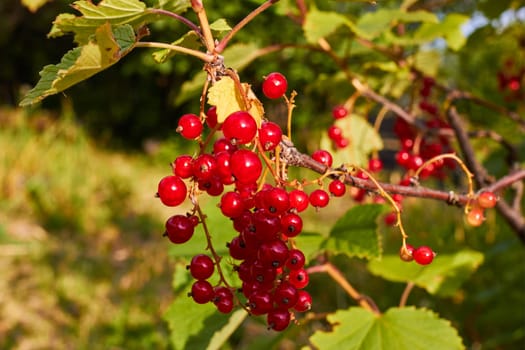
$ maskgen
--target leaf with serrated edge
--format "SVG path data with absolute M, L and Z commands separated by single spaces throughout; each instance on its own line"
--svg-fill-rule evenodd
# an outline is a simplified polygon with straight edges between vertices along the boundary
M 43 70 L 40 72 L 41 78 L 35 87 L 29 91 L 19 105 L 26 106 L 40 101 L 46 97 L 62 91 L 80 82 L 109 67 L 114 64 L 124 56 L 132 47 L 131 43 L 135 40 L 133 30 L 127 25 L 128 29 L 121 27 L 116 31 L 119 43 L 126 43 L 126 47 L 124 51 L 118 44 L 113 32 L 110 24 L 106 23 L 97 29 L 95 35 L 95 40 L 90 42 L 86 45 L 74 49 L 65 54 L 59 64 L 45 66 Z
M 477 269 L 483 263 L 483 254 L 478 252 L 468 250 L 464 250 L 452 255 L 438 254 L 431 265 L 424 266 L 413 263 L 408 264 L 400 259 L 398 255 L 393 255 L 385 256 L 379 261 L 373 261 L 369 262 L 368 267 L 370 272 L 385 279 L 396 282 L 412 282 L 416 285 L 427 290 L 429 293 L 441 296 L 452 296 L 457 290 Z
M 217 116 L 218 123 L 222 123 L 230 114 L 237 111 L 244 110 L 244 104 L 241 95 L 238 90 L 235 83 L 232 78 L 226 76 L 221 78 L 221 80 L 215 83 L 208 91 L 208 103 L 213 106 L 216 106 Z M 264 114 L 262 104 L 255 95 L 248 84 L 242 83 L 242 88 L 244 89 L 251 104 L 251 108 L 247 111 L 251 114 L 259 127 Z
M 323 248 L 332 252 L 345 254 L 348 256 L 354 256 L 364 258 L 379 258 L 381 254 L 381 246 L 378 232 L 377 217 L 385 211 L 385 206 L 377 204 L 367 204 L 354 207 L 347 211 L 335 224 L 332 228 L 328 237 L 322 246 Z
M 346 310 L 340 310 L 328 316 L 328 321 L 333 324 L 333 330 L 329 332 L 318 331 L 309 338 L 312 344 L 323 350 L 371 350 L 414 349 L 449 350 L 464 349 L 462 341 L 457 332 L 447 320 L 441 319 L 434 313 L 425 309 L 417 309 L 412 307 L 400 308 L 391 308 L 381 315 L 377 315 L 370 311 L 357 307 L 352 307 Z
M 349 21 L 343 16 L 335 12 L 326 12 L 313 9 L 307 14 L 303 27 L 303 29 L 306 39 L 309 43 L 316 44 L 318 40 L 333 33 L 336 29 L 343 25 Z
M 211 340 L 216 339 L 216 345 L 220 344 L 221 335 L 234 331 L 239 326 L 243 319 L 241 313 L 247 314 L 245 310 L 239 310 L 230 315 L 226 315 L 218 312 L 215 306 L 211 303 L 201 305 L 194 302 L 192 298 L 185 295 L 181 295 L 172 303 L 164 315 L 170 329 L 170 338 L 174 349 L 206 349 L 211 344 Z M 217 334 L 217 339 L 213 337 Z

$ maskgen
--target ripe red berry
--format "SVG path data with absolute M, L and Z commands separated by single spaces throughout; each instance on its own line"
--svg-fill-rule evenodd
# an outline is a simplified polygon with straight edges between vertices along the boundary
M 157 193 L 162 203 L 167 206 L 177 206 L 183 202 L 186 198 L 187 190 L 186 186 L 184 182 L 179 176 L 174 175 L 172 176 L 167 176 L 160 180 L 158 187 Z
M 216 106 L 211 106 L 206 113 L 206 123 L 210 129 L 213 129 L 218 123 L 217 113 L 216 110 Z
M 414 259 L 415 262 L 421 265 L 426 265 L 430 264 L 433 260 L 435 256 L 435 254 L 430 247 L 426 246 L 421 246 L 413 250 L 412 255 Z
M 208 255 L 202 254 L 198 254 L 193 257 L 188 267 L 192 276 L 196 279 L 203 280 L 207 279 L 213 275 L 214 269 L 214 264 L 212 259 Z
M 336 147 L 342 149 L 348 146 L 349 145 L 349 141 L 348 139 L 344 137 L 340 137 L 339 139 L 335 140 L 335 143 Z
M 383 166 L 383 165 L 382 161 L 378 158 L 371 158 L 369 161 L 368 166 L 368 170 L 372 172 L 378 172 L 382 170 Z
M 259 131 L 259 140 L 262 146 L 265 151 L 270 151 L 275 149 L 280 142 L 283 134 L 280 126 L 275 123 L 271 122 L 263 122 Z
M 203 126 L 198 116 L 194 114 L 186 114 L 181 116 L 178 122 L 177 132 L 179 132 L 184 138 L 189 139 L 194 139 L 200 136 L 203 130 Z
M 290 271 L 288 278 L 289 282 L 296 288 L 298 289 L 302 289 L 308 285 L 309 281 L 309 276 L 305 269 L 302 268 L 300 269 Z
M 329 185 L 329 191 L 332 195 L 336 197 L 340 197 L 344 195 L 346 191 L 346 185 L 341 181 L 337 179 L 333 180 L 332 180 Z
M 193 162 L 192 167 L 193 171 L 193 175 L 199 180 L 204 180 L 209 179 L 215 174 L 215 170 L 217 166 L 216 162 L 215 157 L 209 154 L 204 153 L 198 156 Z
M 307 292 L 303 290 L 299 290 L 298 293 L 299 296 L 296 304 L 294 307 L 295 310 L 299 312 L 306 312 L 306 311 L 310 310 L 312 303 L 312 299 L 311 295 Z
M 341 139 L 343 135 L 342 134 L 342 129 L 335 125 L 331 125 L 328 129 L 328 131 L 327 132 L 329 137 L 332 141 L 337 142 L 337 140 Z
M 249 307 L 250 311 L 253 315 L 262 315 L 267 313 L 272 310 L 273 304 L 273 300 L 271 295 L 268 291 L 256 290 L 248 296 L 248 301 L 247 306 Z
M 233 218 L 238 217 L 243 213 L 245 209 L 243 200 L 240 194 L 236 192 L 227 192 L 221 197 L 220 206 L 221 211 L 226 217 Z
M 334 119 L 339 119 L 343 118 L 348 115 L 348 110 L 342 105 L 336 105 L 332 110 L 332 115 Z
M 288 258 L 289 250 L 285 243 L 280 240 L 276 240 L 265 242 L 259 246 L 257 254 L 258 260 L 264 265 L 269 267 L 276 268 L 283 266 Z
M 172 166 L 174 174 L 182 178 L 183 179 L 189 178 L 194 175 L 193 174 L 193 169 L 192 167 L 193 159 L 191 156 L 187 155 L 180 155 L 182 156 L 178 156 L 172 164 Z
M 281 231 L 285 236 L 290 237 L 295 237 L 301 233 L 303 226 L 303 222 L 300 216 L 291 212 L 281 216 Z
M 297 270 L 302 268 L 305 264 L 305 257 L 303 252 L 297 249 L 291 249 L 289 252 L 288 260 L 286 262 L 286 267 L 291 270 Z
M 287 89 L 287 80 L 282 74 L 277 72 L 272 73 L 268 74 L 263 82 L 262 87 L 263 92 L 265 96 L 271 99 L 281 98 L 285 93 Z
M 289 311 L 277 308 L 270 311 L 267 315 L 267 319 L 268 329 L 272 329 L 276 331 L 281 331 L 287 328 L 291 320 L 291 316 Z
M 169 238 L 172 243 L 179 244 L 187 242 L 192 236 L 194 232 L 195 224 L 193 220 L 188 217 L 184 215 L 174 215 L 167 220 L 165 225 L 166 231 L 165 235 Z
M 498 199 L 496 195 L 494 193 L 487 191 L 480 193 L 477 198 L 477 202 L 480 207 L 486 209 L 492 208 L 495 206 Z
M 331 167 L 332 165 L 333 160 L 332 156 L 329 151 L 323 150 L 322 149 L 316 151 L 312 154 L 312 158 L 320 163 L 321 163 L 327 166 L 327 167 Z
M 294 307 L 298 300 L 298 290 L 291 282 L 283 281 L 276 287 L 274 293 L 273 297 L 274 301 L 278 306 L 278 307 L 288 309 Z
M 257 132 L 257 124 L 255 120 L 251 114 L 245 111 L 238 111 L 230 114 L 225 120 L 222 126 L 222 130 L 225 137 L 230 140 L 234 144 L 246 144 L 251 142 L 254 138 Z
M 240 149 L 233 153 L 230 159 L 230 165 L 232 173 L 236 180 L 241 183 L 252 183 L 257 181 L 260 176 L 262 172 L 262 163 L 257 154 L 253 152 L 248 150 Z
M 295 209 L 297 212 L 301 212 L 305 210 L 308 206 L 309 202 L 309 197 L 304 191 L 295 189 L 289 192 L 290 207 L 291 209 Z
M 329 195 L 324 190 L 320 189 L 315 189 L 309 196 L 309 201 L 311 205 L 317 208 L 322 208 L 327 206 L 329 202 Z
M 205 280 L 199 280 L 194 282 L 191 289 L 191 293 L 188 294 L 193 298 L 196 303 L 203 304 L 210 302 L 214 296 L 214 292 L 213 288 L 209 282 Z

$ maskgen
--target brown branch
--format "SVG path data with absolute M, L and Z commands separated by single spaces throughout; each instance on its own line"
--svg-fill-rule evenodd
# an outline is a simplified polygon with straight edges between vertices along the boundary
M 450 124 L 456 134 L 459 146 L 462 152 L 467 165 L 474 175 L 474 179 L 477 183 L 479 187 L 485 188 L 491 188 L 490 184 L 494 185 L 493 181 L 489 176 L 486 170 L 477 160 L 466 130 L 461 119 L 454 106 L 450 106 L 447 112 L 447 116 Z M 523 244 L 525 244 L 525 219 L 522 213 L 511 206 L 501 197 L 496 206 L 498 211 L 514 231 Z M 513 174 L 509 179 L 519 181 L 524 178 L 523 171 L 517 171 L 517 175 Z

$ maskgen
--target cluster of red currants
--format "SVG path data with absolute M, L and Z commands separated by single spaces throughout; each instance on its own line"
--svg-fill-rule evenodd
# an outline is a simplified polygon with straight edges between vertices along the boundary
M 314 190 L 310 195 L 299 189 L 288 191 L 282 187 L 265 184 L 261 185 L 263 166 L 259 153 L 273 152 L 280 142 L 283 134 L 281 128 L 273 122 L 264 121 L 259 125 L 249 112 L 237 111 L 230 114 L 222 123 L 218 123 L 215 107 L 211 107 L 206 114 L 205 122 L 212 131 L 221 131 L 223 136 L 216 139 L 210 153 L 202 152 L 197 156 L 179 155 L 172 164 L 173 175 L 165 177 L 159 182 L 157 194 L 164 205 L 177 207 L 189 197 L 205 192 L 211 196 L 220 196 L 220 212 L 232 221 L 234 230 L 238 233 L 227 245 L 230 257 L 239 262 L 232 265 L 242 284 L 239 289 L 228 285 L 221 274 L 219 284 L 213 286 L 208 279 L 213 275 L 221 258 L 212 249 L 211 256 L 200 254 L 194 256 L 188 268 L 195 279 L 190 294 L 194 301 L 200 304 L 213 303 L 221 313 L 230 313 L 236 304 L 254 315 L 266 315 L 268 327 L 279 331 L 285 329 L 294 317 L 293 311 L 304 312 L 310 309 L 312 301 L 311 296 L 303 288 L 310 282 L 305 267 L 305 256 L 295 245 L 292 238 L 300 234 L 303 224 L 299 213 L 306 209 L 310 203 L 314 206 L 323 207 L 329 200 Z M 173 243 L 180 244 L 190 240 L 199 221 L 199 217 L 193 214 L 171 216 L 167 221 L 165 234 Z M 179 120 L 177 131 L 186 139 L 200 139 L 205 123 L 195 114 L 185 114 Z M 271 73 L 266 77 L 262 87 L 263 93 L 269 98 L 281 98 L 286 91 L 287 85 L 286 78 L 279 73 Z M 257 148 L 247 146 L 258 144 Z
M 525 66 L 523 65 L 519 66 L 513 59 L 507 59 L 504 63 L 503 68 L 497 73 L 498 83 L 498 87 L 501 92 L 505 94 L 505 99 L 510 102 L 511 101 L 522 101 L 525 96 L 524 82 L 525 76 Z
M 341 149 L 347 147 L 350 142 L 348 138 L 344 136 L 343 130 L 339 126 L 332 124 L 327 131 L 329 137 L 337 148 Z M 347 117 L 348 111 L 346 107 L 342 105 L 336 105 L 332 110 L 332 116 L 334 120 L 341 119 Z

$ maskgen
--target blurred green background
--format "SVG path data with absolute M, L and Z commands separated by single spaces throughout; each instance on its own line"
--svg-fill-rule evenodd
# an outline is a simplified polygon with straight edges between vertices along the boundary
M 23 94 L 36 83 L 42 66 L 57 63 L 63 54 L 73 47 L 71 37 L 50 40 L 45 37 L 57 13 L 71 12 L 70 1 L 54 0 L 32 14 L 17 0 L 2 0 L 0 8 L 0 190 L 0 349 L 169 349 L 169 330 L 162 316 L 173 299 L 172 277 L 181 259 L 169 252 L 169 244 L 162 236 L 164 220 L 175 212 L 162 206 L 154 197 L 158 180 L 170 172 L 169 164 L 180 152 L 194 152 L 174 132 L 179 114 L 198 111 L 198 93 L 180 102 L 182 85 L 202 69 L 194 58 L 178 56 L 176 60 L 157 66 L 147 50 L 134 52 L 123 62 L 29 110 L 16 108 Z M 470 349 L 518 349 L 525 341 L 525 249 L 502 220 L 490 211 L 486 224 L 476 230 L 465 226 L 461 212 L 430 201 L 408 200 L 404 216 L 415 243 L 427 243 L 444 254 L 467 247 L 484 253 L 484 264 L 452 298 L 438 298 L 416 288 L 409 299 L 414 305 L 430 307 L 454 324 Z M 257 59 L 241 72 L 242 80 L 252 82 L 257 94 L 262 76 L 275 69 L 286 73 L 290 86 L 299 92 L 293 131 L 301 148 L 311 151 L 330 120 L 330 109 L 353 93 L 349 84 L 336 77 L 339 70 L 322 54 L 305 50 L 285 49 Z M 519 17 L 506 28 L 481 23 L 460 53 L 447 53 L 439 73 L 442 81 L 467 89 L 495 103 L 504 103 L 511 109 L 524 107 L 522 102 L 507 102 L 498 89 L 497 74 L 508 57 L 524 58 L 525 30 Z M 264 46 L 280 43 L 295 43 L 302 29 L 273 9 L 253 21 L 235 40 Z M 369 275 L 362 260 L 337 257 L 335 261 L 361 291 L 373 298 L 382 309 L 396 304 L 404 287 Z M 523 1 L 452 1 L 439 10 L 443 13 L 456 11 L 499 21 L 508 7 L 523 8 Z M 316 301 L 315 312 L 327 312 L 353 304 L 336 286 L 322 276 L 312 276 L 311 291 Z M 210 18 L 227 18 L 231 25 L 262 1 L 206 2 Z M 271 338 L 257 320 L 249 320 L 224 348 L 248 348 L 246 340 Z M 307 230 L 325 233 L 326 222 L 333 221 L 352 203 L 348 199 L 319 214 L 307 213 Z M 513 128 L 485 111 L 464 105 L 474 124 L 486 128 Z M 166 22 L 152 26 L 152 40 L 171 41 L 185 31 L 178 23 Z M 505 173 L 497 144 L 479 151 L 484 163 L 497 177 Z M 335 9 L 356 15 L 371 9 L 368 4 L 339 1 L 318 2 L 319 8 Z M 385 253 L 397 252 L 400 236 L 389 228 L 381 227 Z M 269 103 L 267 111 L 282 123 L 282 105 Z M 399 179 L 397 168 L 383 177 L 385 181 Z M 287 340 L 280 339 L 275 348 L 294 348 Z M 358 67 L 368 58 L 364 56 L 351 63 Z M 508 137 L 520 141 L 520 135 L 513 130 Z M 397 1 L 383 1 L 382 6 L 395 6 Z

